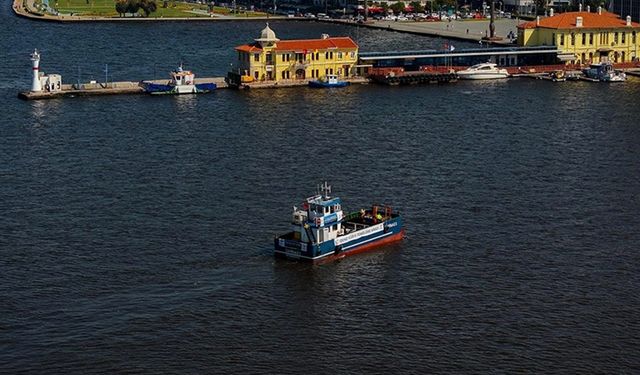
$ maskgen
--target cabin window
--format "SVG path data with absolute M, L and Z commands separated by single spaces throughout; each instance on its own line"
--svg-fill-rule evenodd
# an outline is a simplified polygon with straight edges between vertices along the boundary
M 335 231 L 337 231 L 337 226 L 338 228 L 337 224 L 335 224 L 332 226 L 332 230 Z
M 254 60 L 255 62 L 259 62 L 260 60 L 260 54 L 256 53 L 254 55 Z

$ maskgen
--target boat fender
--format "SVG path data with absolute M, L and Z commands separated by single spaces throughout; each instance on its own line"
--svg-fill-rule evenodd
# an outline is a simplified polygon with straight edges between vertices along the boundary
M 337 246 L 334 251 L 335 256 L 336 255 L 342 252 L 342 246 Z

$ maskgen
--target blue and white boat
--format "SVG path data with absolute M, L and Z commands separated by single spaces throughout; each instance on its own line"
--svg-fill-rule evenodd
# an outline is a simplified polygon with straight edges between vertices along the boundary
M 363 209 L 347 214 L 343 212 L 341 199 L 337 197 L 330 197 L 331 189 L 326 183 L 318 188 L 318 194 L 305 199 L 300 208 L 294 205 L 292 219 L 292 230 L 282 235 L 276 236 L 274 240 L 275 256 L 316 263 L 330 261 L 366 251 L 378 246 L 400 240 L 404 238 L 404 230 L 399 213 L 394 213 L 389 206 L 374 205 L 369 209 Z
M 624 72 L 616 71 L 613 66 L 610 62 L 604 62 L 598 63 L 591 64 L 589 68 L 584 70 L 584 73 L 586 77 L 593 81 L 608 82 L 624 82 L 626 79 L 626 75 Z
M 315 88 L 325 88 L 344 87 L 349 85 L 350 83 L 346 81 L 340 81 L 337 75 L 329 74 L 320 79 L 316 80 L 309 81 L 309 86 Z
M 152 82 L 144 81 L 141 84 L 142 88 L 148 93 L 155 95 L 168 94 L 188 94 L 207 93 L 216 90 L 217 86 L 214 82 L 196 84 L 195 79 L 195 74 L 188 70 L 184 70 L 181 63 L 178 68 L 170 73 L 171 80 L 165 84 L 160 84 Z

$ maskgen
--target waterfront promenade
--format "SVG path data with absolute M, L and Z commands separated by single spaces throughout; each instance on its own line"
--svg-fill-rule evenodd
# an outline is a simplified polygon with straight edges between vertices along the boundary
M 449 22 L 424 22 L 406 21 L 402 22 L 392 21 L 371 21 L 366 23 L 358 24 L 351 21 L 333 20 L 328 20 L 324 22 L 337 22 L 371 28 L 414 34 L 477 42 L 482 41 L 489 29 L 489 19 L 483 19 L 481 20 L 457 20 Z M 511 32 L 516 33 L 518 24 L 522 22 L 518 19 L 508 19 L 504 18 L 495 20 L 495 30 L 496 36 L 502 38 L 501 40 L 496 40 L 489 42 L 492 44 L 511 44 L 511 41 L 506 36 Z

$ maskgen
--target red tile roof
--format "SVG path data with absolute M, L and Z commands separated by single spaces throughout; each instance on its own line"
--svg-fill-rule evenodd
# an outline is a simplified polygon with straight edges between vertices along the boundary
M 260 45 L 256 43 L 254 44 L 248 44 L 235 47 L 235 50 L 245 52 L 250 52 L 248 53 L 255 52 L 259 52 L 263 50 L 258 46 Z
M 292 40 L 282 40 L 277 42 L 276 49 L 277 50 L 291 51 L 308 49 L 306 50 L 335 49 L 354 49 L 359 47 L 350 37 L 330 37 L 325 39 Z
M 586 12 L 569 12 L 557 14 L 552 17 L 541 18 L 538 27 L 535 21 L 528 22 L 518 25 L 518 29 L 532 29 L 537 27 L 553 29 L 576 29 L 576 17 L 583 17 L 583 29 L 621 28 L 626 28 L 626 16 L 623 20 L 616 14 L 604 11 L 600 14 L 592 12 Z M 631 28 L 639 28 L 640 24 L 632 21 Z
M 349 37 L 330 37 L 325 39 L 292 40 L 281 40 L 276 43 L 276 51 L 292 51 L 338 49 L 355 49 L 359 46 Z M 263 51 L 258 43 L 253 44 L 250 44 L 238 46 L 234 49 L 244 52 L 258 52 Z

